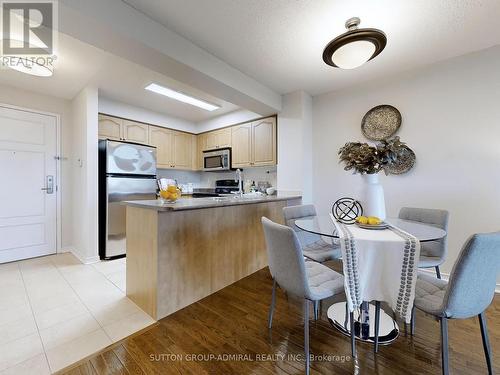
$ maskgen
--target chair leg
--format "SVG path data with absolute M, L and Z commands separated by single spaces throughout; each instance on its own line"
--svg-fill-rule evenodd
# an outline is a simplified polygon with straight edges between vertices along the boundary
M 478 315 L 481 331 L 483 346 L 489 375 L 493 374 L 491 351 L 488 335 L 485 315 L 483 311 L 482 313 Z
M 374 353 L 376 353 L 378 352 L 379 342 L 379 334 L 380 314 L 380 301 L 376 301 L 375 304 L 375 330 L 374 349 Z
M 413 336 L 415 332 L 415 308 L 413 305 L 411 316 L 410 330 L 410 334 Z
M 309 375 L 310 369 L 309 347 L 309 302 L 306 298 L 304 304 L 304 345 L 306 364 L 306 375 Z
M 355 358 L 356 356 L 355 336 L 355 329 L 354 312 L 350 312 L 350 323 L 351 341 L 351 347 L 352 357 Z
M 441 275 L 440 271 L 439 266 L 435 266 L 436 274 L 437 278 L 440 279 L 441 279 Z
M 272 323 L 275 305 L 276 295 L 276 288 L 277 284 L 275 279 L 273 279 L 272 297 L 269 311 L 268 320 L 268 328 L 271 329 L 272 327 Z
M 448 325 L 447 318 L 445 317 L 440 317 L 441 335 L 441 348 L 442 356 L 441 354 L 442 360 L 442 374 L 444 375 L 448 375 L 449 373 L 448 360 Z
M 313 301 L 314 320 L 316 321 L 318 320 L 319 312 L 319 301 L 315 300 L 317 301 Z

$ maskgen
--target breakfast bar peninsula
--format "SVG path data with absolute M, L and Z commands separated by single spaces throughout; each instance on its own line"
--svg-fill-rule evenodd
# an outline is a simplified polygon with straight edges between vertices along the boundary
M 288 205 L 301 204 L 301 195 L 279 194 L 272 196 L 266 196 L 255 198 L 236 197 L 181 199 L 174 203 L 166 204 L 159 201 L 132 201 L 124 202 L 127 206 L 126 224 L 127 252 L 126 286 L 127 296 L 152 317 L 158 320 L 179 310 L 267 266 L 267 258 L 261 221 L 261 217 L 265 216 L 276 222 L 283 222 L 282 208 Z

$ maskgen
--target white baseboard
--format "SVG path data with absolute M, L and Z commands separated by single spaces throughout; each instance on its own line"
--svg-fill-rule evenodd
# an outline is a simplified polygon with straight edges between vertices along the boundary
M 420 268 L 419 271 L 421 272 L 425 272 L 434 275 L 436 274 L 434 268 Z M 450 274 L 448 273 L 440 272 L 441 274 L 442 279 L 448 281 L 449 279 Z M 500 293 L 500 283 L 497 282 L 496 284 L 495 293 Z
M 99 256 L 85 257 L 83 257 L 77 252 L 73 249 L 69 251 L 73 252 L 71 253 L 74 255 L 84 264 L 90 264 L 99 262 L 100 260 Z
M 74 247 L 72 246 L 67 246 L 59 248 L 58 253 L 58 254 L 61 253 L 61 254 L 63 253 L 67 253 L 72 252 L 72 251 Z

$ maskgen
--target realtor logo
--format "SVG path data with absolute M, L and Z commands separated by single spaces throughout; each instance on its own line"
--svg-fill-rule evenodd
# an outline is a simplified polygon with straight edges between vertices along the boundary
M 50 55 L 53 53 L 54 41 L 53 31 L 54 21 L 54 5 L 52 1 L 34 2 L 2 1 L 2 27 L 3 37 L 2 46 L 4 55 Z
M 32 0 L 28 2 L 17 0 L 0 0 L 2 41 L 1 45 L 2 49 L 0 62 L 2 67 L 14 69 L 29 74 L 41 76 L 51 76 L 54 69 L 54 61 L 58 57 L 55 55 L 57 36 L 57 0 Z

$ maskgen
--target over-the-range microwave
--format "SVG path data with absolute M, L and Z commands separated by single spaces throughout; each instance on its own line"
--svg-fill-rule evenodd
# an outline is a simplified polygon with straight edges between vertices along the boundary
M 229 146 L 228 148 L 224 148 L 209 150 L 203 152 L 203 171 L 231 171 L 231 149 Z

